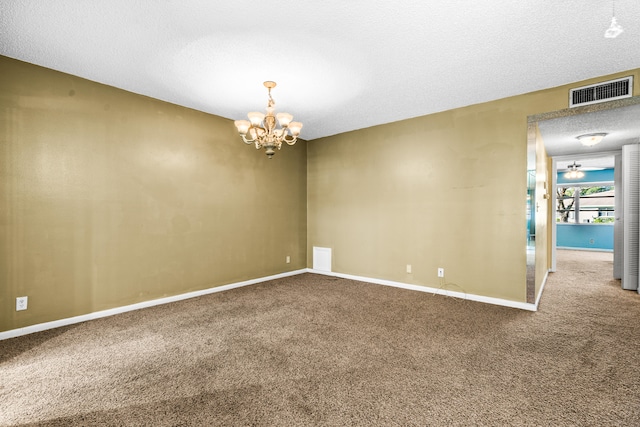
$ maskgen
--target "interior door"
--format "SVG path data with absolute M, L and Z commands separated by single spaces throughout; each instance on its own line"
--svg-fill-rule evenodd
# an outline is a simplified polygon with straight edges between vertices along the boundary
M 623 273 L 624 254 L 623 233 L 624 226 L 623 207 L 623 200 L 624 196 L 622 174 L 622 154 L 615 155 L 614 172 L 614 183 L 616 195 L 614 199 L 614 209 L 615 213 L 614 230 L 614 253 L 613 276 L 616 279 L 622 279 Z
M 639 289 L 638 276 L 640 261 L 640 144 L 622 146 L 623 205 L 623 247 L 624 256 L 622 284 L 622 289 L 635 290 Z

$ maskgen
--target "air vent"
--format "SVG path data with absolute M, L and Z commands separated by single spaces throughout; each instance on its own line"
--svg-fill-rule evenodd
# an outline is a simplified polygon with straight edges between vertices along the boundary
M 627 98 L 632 96 L 633 80 L 633 76 L 623 78 L 604 82 L 593 85 L 576 88 L 570 90 L 569 99 L 569 108 L 574 107 L 609 101 L 617 99 Z

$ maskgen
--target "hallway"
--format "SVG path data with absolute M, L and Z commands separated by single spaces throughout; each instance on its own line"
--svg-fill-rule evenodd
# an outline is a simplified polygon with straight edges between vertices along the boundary
M 634 291 L 622 290 L 621 281 L 613 278 L 613 252 L 606 252 L 557 249 L 557 271 L 549 274 L 540 305 L 544 305 L 545 295 L 551 287 L 559 286 L 560 288 L 579 287 L 583 289 L 583 296 L 605 297 L 609 295 L 614 298 L 619 293 L 618 297 L 636 298 L 640 304 L 640 296 Z

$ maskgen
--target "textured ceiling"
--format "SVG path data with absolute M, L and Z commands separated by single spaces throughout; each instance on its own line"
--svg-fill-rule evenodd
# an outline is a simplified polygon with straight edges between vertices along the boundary
M 558 159 L 557 166 L 559 170 L 565 169 L 576 160 L 585 167 L 598 168 L 614 167 L 614 158 L 612 154 L 621 150 L 623 145 L 640 143 L 640 104 L 624 107 L 537 122 L 539 127 L 548 155 Z M 604 132 L 608 134 L 597 146 L 585 147 L 575 138 L 583 134 Z
M 612 17 L 612 2 L 604 0 L 525 0 L 445 1 L 401 0 L 397 1 L 355 0 L 298 1 L 284 0 L 259 1 L 165 0 L 4 0 L 0 2 L 0 54 L 231 119 L 243 119 L 248 111 L 263 111 L 266 104 L 265 80 L 274 80 L 279 84 L 273 91 L 277 111 L 288 111 L 305 124 L 301 135 L 306 140 L 538 90 L 640 67 L 640 0 L 616 0 L 616 15 L 625 32 L 614 40 L 602 37 Z

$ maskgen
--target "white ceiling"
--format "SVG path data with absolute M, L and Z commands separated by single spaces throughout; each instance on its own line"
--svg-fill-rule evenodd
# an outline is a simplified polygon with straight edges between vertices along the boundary
M 0 5 L 0 54 L 231 119 L 243 119 L 248 111 L 264 111 L 267 95 L 261 82 L 274 79 L 279 85 L 273 91 L 277 111 L 288 111 L 305 124 L 301 135 L 306 140 L 529 92 L 640 67 L 640 0 L 616 0 L 615 15 L 625 30 L 616 40 L 602 37 L 612 17 L 612 2 L 607 0 L 397 0 L 253 1 L 181 0 L 1 0 Z
M 557 170 L 565 170 L 568 165 L 576 161 L 585 168 L 609 168 L 614 167 L 614 158 L 611 154 L 620 151 L 623 145 L 640 143 L 640 104 L 630 106 L 537 122 L 549 157 L 557 157 Z M 604 139 L 597 145 L 590 147 L 583 146 L 576 138 L 577 136 L 590 133 L 602 133 L 607 133 Z

